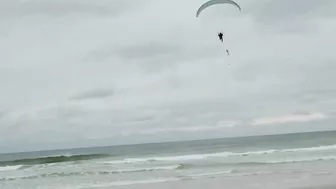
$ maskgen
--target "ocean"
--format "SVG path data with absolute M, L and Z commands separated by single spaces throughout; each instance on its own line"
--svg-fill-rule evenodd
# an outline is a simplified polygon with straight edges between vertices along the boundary
M 234 189 L 261 189 L 265 188 L 280 189 L 327 189 L 336 188 L 336 131 L 288 134 L 205 140 L 194 141 L 116 146 L 47 151 L 30 152 L 6 154 L 0 154 L 0 189 L 87 189 L 96 188 L 100 189 L 115 188 L 141 188 L 146 189 L 157 188 L 164 189 L 168 188 L 217 189 L 229 188 Z

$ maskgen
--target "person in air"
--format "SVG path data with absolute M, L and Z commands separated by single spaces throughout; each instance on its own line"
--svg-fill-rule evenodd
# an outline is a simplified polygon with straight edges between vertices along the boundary
M 219 39 L 223 42 L 223 33 L 221 31 L 218 35 Z
M 229 50 L 227 49 L 226 48 L 227 55 L 230 56 Z

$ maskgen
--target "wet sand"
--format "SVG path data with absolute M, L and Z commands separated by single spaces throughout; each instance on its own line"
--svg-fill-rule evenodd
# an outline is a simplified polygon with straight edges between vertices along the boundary
M 244 177 L 230 178 L 211 178 L 196 180 L 190 180 L 176 181 L 161 183 L 156 183 L 140 185 L 124 186 L 114 187 L 112 188 L 124 189 L 190 189 L 254 189 L 336 189 L 335 178 L 336 178 L 335 174 L 304 175 L 300 174 L 288 174 L 286 175 L 268 175 L 260 176 L 262 175 Z M 111 188 L 113 187 L 106 187 Z

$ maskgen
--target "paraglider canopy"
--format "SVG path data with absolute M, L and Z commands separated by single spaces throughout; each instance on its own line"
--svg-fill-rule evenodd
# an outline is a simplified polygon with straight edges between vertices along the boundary
M 230 4 L 236 6 L 241 12 L 241 7 L 235 2 L 232 0 L 212 0 L 208 1 L 202 5 L 201 6 L 197 11 L 196 16 L 197 18 L 203 10 L 211 6 L 218 4 Z

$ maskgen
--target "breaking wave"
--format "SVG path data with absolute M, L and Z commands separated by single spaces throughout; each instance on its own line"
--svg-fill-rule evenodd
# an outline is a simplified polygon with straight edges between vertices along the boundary
M 8 166 L 0 167 L 0 172 L 3 171 L 7 171 L 18 170 L 24 166 L 20 165 L 15 165 L 13 166 Z
M 3 165 L 11 166 L 26 165 L 48 164 L 53 163 L 57 163 L 74 161 L 78 161 L 94 159 L 109 157 L 111 155 L 105 154 L 90 154 L 88 155 L 74 155 L 64 156 L 66 155 L 57 156 L 41 157 L 37 158 L 25 159 L 21 159 L 9 161 L 4 161 L 0 162 L 0 166 Z M 1 171 L 1 167 L 0 169 Z
M 282 160 L 268 161 L 261 162 L 259 163 L 272 164 L 276 164 L 293 163 L 309 162 L 316 161 L 329 161 L 336 160 L 336 156 L 327 156 L 323 157 L 314 157 L 300 158 L 286 159 Z
M 170 178 L 158 178 L 154 179 L 138 180 L 137 180 L 117 181 L 108 183 L 93 184 L 87 185 L 89 186 L 83 186 L 77 188 L 83 189 L 100 188 L 106 187 L 121 186 L 134 185 L 155 183 L 159 183 L 177 181 L 181 180 L 181 179 L 173 177 Z
M 187 161 L 200 160 L 211 158 L 223 158 L 237 156 L 250 156 L 265 155 L 277 153 L 287 153 L 308 152 L 323 151 L 332 150 L 336 150 L 336 145 L 328 145 L 330 146 L 325 146 L 306 148 L 286 149 L 282 149 L 276 150 L 276 149 L 256 151 L 243 152 L 239 153 L 235 152 L 222 152 L 218 153 L 200 154 L 193 154 L 174 156 L 153 157 L 137 158 L 128 158 L 120 160 L 114 160 L 105 162 L 103 163 L 110 164 L 127 164 L 144 163 L 161 161 L 162 162 Z M 317 160 L 335 160 L 335 158 L 333 157 L 322 157 L 320 158 L 315 158 L 314 161 Z M 292 160 L 287 160 L 290 161 Z M 282 161 L 285 162 L 287 161 Z
M 113 170 L 109 171 L 89 172 L 82 172 L 56 173 L 48 173 L 44 174 L 34 175 L 19 177 L 10 177 L 0 178 L 0 181 L 4 181 L 22 179 L 34 179 L 38 178 L 55 177 L 60 177 L 75 176 L 79 176 L 98 175 L 102 175 L 119 174 L 124 173 L 141 172 L 160 171 L 165 171 L 183 169 L 185 165 L 181 164 L 176 165 L 165 166 L 151 167 L 139 168 L 127 169 Z

